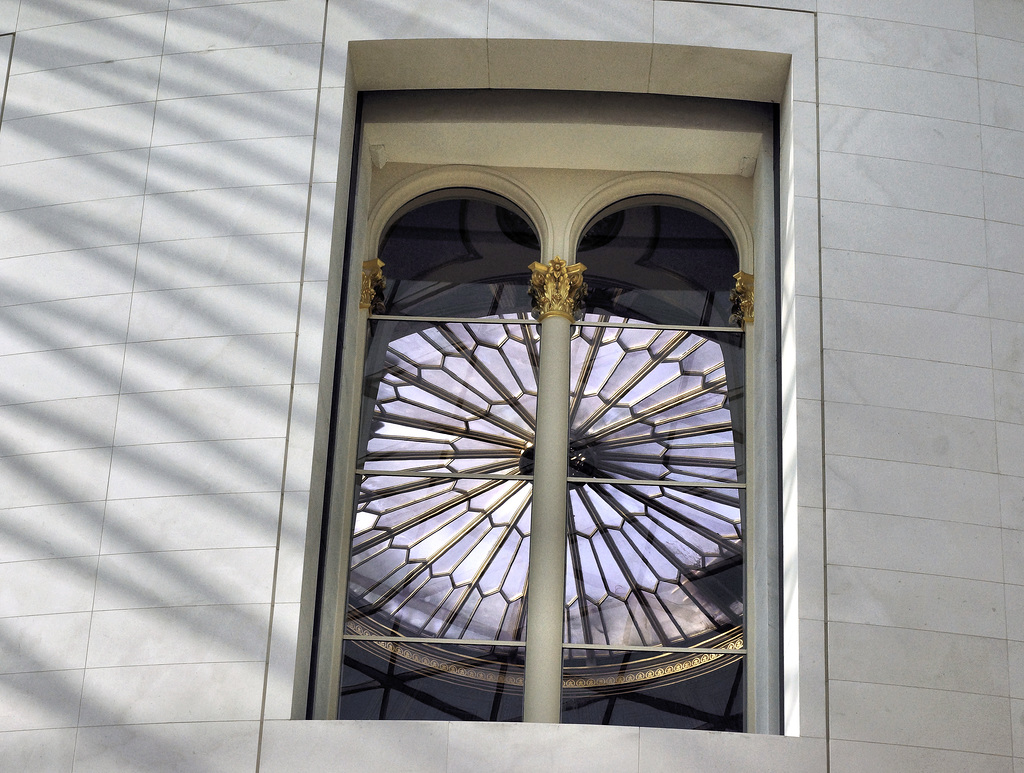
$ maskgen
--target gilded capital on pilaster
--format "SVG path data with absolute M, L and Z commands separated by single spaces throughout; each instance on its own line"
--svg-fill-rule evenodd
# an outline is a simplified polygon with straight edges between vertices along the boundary
M 733 275 L 737 282 L 730 294 L 732 308 L 731 321 L 740 324 L 741 327 L 754 321 L 754 276 L 748 273 L 740 271 Z
M 373 312 L 380 313 L 383 309 L 383 292 L 386 282 L 382 270 L 384 263 L 377 258 L 363 261 L 360 303 L 360 309 L 369 309 Z
M 588 288 L 583 281 L 583 273 L 587 267 L 579 262 L 568 266 L 560 257 L 555 257 L 547 264 L 536 262 L 530 263 L 531 277 L 529 292 L 532 299 L 534 314 L 541 320 L 552 315 L 562 316 L 573 322 L 582 305 Z

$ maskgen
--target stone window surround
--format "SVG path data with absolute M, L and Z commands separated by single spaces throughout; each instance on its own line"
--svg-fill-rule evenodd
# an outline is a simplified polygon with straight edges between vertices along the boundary
M 363 103 L 358 188 L 352 221 L 369 225 L 353 229 L 342 352 L 363 350 L 355 329 L 364 324 L 353 310 L 361 260 L 373 255 L 387 224 L 411 202 L 444 189 L 475 188 L 497 194 L 515 203 L 538 224 L 545 261 L 559 253 L 569 256 L 585 225 L 608 206 L 639 196 L 664 196 L 705 206 L 733 234 L 744 271 L 760 274 L 765 288 L 757 297 L 762 324 L 748 331 L 748 372 L 756 373 L 747 386 L 766 393 L 748 401 L 748 447 L 771 451 L 751 454 L 748 491 L 747 548 L 768 560 L 747 561 L 748 572 L 747 639 L 747 671 L 761 677 L 748 679 L 748 720 L 778 703 L 777 592 L 777 418 L 774 373 L 774 281 L 775 248 L 773 129 L 770 108 L 734 102 L 625 95 L 578 95 L 556 92 L 417 92 L 374 94 Z M 323 580 L 318 673 L 315 716 L 336 703 L 337 666 L 341 655 L 333 620 L 344 613 L 344 604 L 330 580 Z M 344 514 L 351 496 L 346 460 L 353 449 L 337 453 L 324 577 L 343 575 L 346 537 L 351 528 Z M 341 376 L 335 445 L 341 448 L 354 421 L 345 408 L 358 397 L 358 383 Z M 639 162 L 633 152 L 637 144 L 646 150 Z M 440 160 L 466 163 L 430 165 Z M 779 727 L 775 715 L 765 725 Z
M 815 99 L 806 74 L 814 71 L 807 39 L 814 40 L 810 14 L 764 11 L 769 14 L 792 16 L 806 34 L 795 45 L 792 34 L 782 32 L 766 45 L 779 50 L 760 52 L 681 46 L 656 46 L 675 58 L 680 69 L 675 90 L 681 93 L 762 99 L 779 103 L 780 155 L 780 268 L 782 291 L 782 327 L 780 341 L 783 382 L 782 424 L 787 428 L 783 438 L 783 529 L 786 568 L 782 592 L 788 599 L 797 597 L 796 533 L 813 533 L 821 526 L 813 520 L 798 524 L 796 507 L 795 432 L 795 326 L 793 318 L 794 256 L 797 237 L 794 210 L 795 187 L 793 134 L 794 114 L 794 88 L 803 92 L 803 99 Z M 409 63 L 438 52 L 443 60 L 458 59 L 457 51 L 482 41 L 454 40 L 352 41 L 349 45 L 342 135 L 351 137 L 355 117 L 354 98 L 359 89 L 426 87 L 458 87 L 465 74 L 451 70 L 419 71 Z M 821 687 L 820 652 L 796 646 L 802 637 L 797 609 L 794 603 L 788 607 L 783 621 L 785 658 L 784 733 L 800 734 L 801 676 L 814 698 Z M 555 52 L 585 52 L 592 61 L 619 57 L 631 49 L 650 49 L 651 45 L 576 41 L 501 41 L 519 60 L 517 72 L 521 81 L 510 85 L 531 87 L 539 49 Z M 570 72 L 559 85 L 571 88 L 601 88 L 601 77 L 591 77 L 586 84 L 574 82 Z M 343 152 L 338 202 L 343 213 L 347 163 Z M 303 716 L 304 695 L 296 688 L 293 716 Z M 335 220 L 335 246 L 344 241 L 344 218 Z M 695 57 L 716 63 L 714 68 L 683 67 Z M 304 667 L 299 657 L 295 685 L 304 684 Z M 300 637 L 308 639 L 308 619 L 299 621 Z M 801 239 L 808 244 L 808 224 L 802 220 Z M 333 352 L 325 350 L 324 367 L 332 366 Z M 312 494 L 311 512 L 319 512 L 322 505 Z M 800 70 L 800 86 L 794 86 L 794 70 Z M 617 82 L 612 90 L 629 91 Z M 814 439 L 801 437 L 801 447 Z M 817 256 L 805 253 L 810 261 Z M 757 71 L 757 78 L 746 77 Z

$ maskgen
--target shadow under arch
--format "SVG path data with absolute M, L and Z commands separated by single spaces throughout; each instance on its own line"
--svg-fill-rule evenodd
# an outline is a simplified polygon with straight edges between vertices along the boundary
M 497 204 L 497 199 L 506 199 L 535 229 L 542 251 L 542 259 L 546 261 L 550 256 L 545 252 L 552 241 L 552 225 L 550 217 L 538 201 L 538 197 L 521 183 L 496 171 L 473 166 L 443 165 L 422 171 L 403 180 L 384 193 L 374 205 L 369 217 L 365 250 L 367 255 L 378 250 L 387 230 L 398 218 L 415 208 L 442 198 L 454 198 L 464 194 L 492 197 Z
M 719 225 L 732 241 L 739 256 L 740 269 L 750 271 L 754 258 L 754 240 L 752 226 L 740 205 L 718 190 L 692 177 L 665 173 L 636 173 L 622 176 L 599 186 L 588 194 L 577 206 L 570 218 L 569 237 L 574 244 L 578 244 L 587 229 L 600 214 L 639 204 L 662 204 L 689 210 Z

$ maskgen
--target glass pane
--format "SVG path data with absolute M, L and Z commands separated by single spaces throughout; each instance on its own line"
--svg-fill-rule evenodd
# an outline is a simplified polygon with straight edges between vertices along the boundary
M 523 713 L 523 666 L 524 648 L 489 646 L 463 646 L 415 644 L 392 640 L 349 642 L 345 644 L 339 712 L 340 719 L 462 720 L 521 721 Z
M 375 640 L 346 643 L 341 716 L 422 719 L 521 719 L 522 649 L 455 646 L 455 640 L 524 641 L 540 330 L 527 319 L 527 264 L 536 257 L 536 236 L 518 215 L 487 202 L 463 199 L 424 205 L 399 219 L 387 236 L 381 257 L 387 264 L 389 314 L 484 317 L 493 322 L 371 321 L 367 343 L 357 466 L 371 473 L 359 475 L 351 547 L 346 634 Z M 743 647 L 743 495 L 743 335 L 621 327 L 633 318 L 676 324 L 719 324 L 719 289 L 702 286 L 715 278 L 712 243 L 684 271 L 665 250 L 688 220 L 652 207 L 646 222 L 628 213 L 584 238 L 586 250 L 629 249 L 644 227 L 655 234 L 648 254 L 624 264 L 621 254 L 596 275 L 597 299 L 583 324 L 572 329 L 567 467 L 574 480 L 567 488 L 566 642 L 587 644 L 689 646 L 729 650 Z M 723 705 L 712 673 L 730 671 L 730 686 L 743 683 L 739 655 L 609 653 L 588 650 L 570 653 L 566 673 L 567 721 L 732 729 L 742 715 L 742 696 Z M 437 643 L 417 644 L 397 637 L 432 637 Z M 494 480 L 480 475 L 521 475 L 524 480 Z M 516 257 L 516 278 L 505 280 L 511 257 Z M 711 684 L 707 697 L 688 683 Z M 684 487 L 661 485 L 668 481 L 701 484 Z
M 676 488 L 653 485 L 659 480 L 732 482 L 744 476 L 737 459 L 741 400 L 727 383 L 742 370 L 741 336 L 728 334 L 709 339 L 691 332 L 585 326 L 576 329 L 572 342 L 569 468 L 572 477 L 650 480 L 651 484 L 571 484 L 568 578 L 568 641 L 626 644 L 691 644 L 740 623 L 742 612 L 742 558 L 739 490 L 730 488 Z M 351 554 L 350 628 L 357 633 L 515 640 L 523 635 L 530 489 L 527 481 L 396 477 L 383 474 L 361 478 Z M 365 394 L 374 398 L 364 415 L 363 467 L 383 471 L 456 473 L 462 475 L 532 473 L 538 344 L 536 327 L 522 322 L 427 324 L 389 321 L 377 323 L 372 337 Z
M 521 474 L 524 454 L 533 448 L 539 347 L 537 326 L 523 323 L 493 324 L 454 323 L 438 324 L 381 321 L 373 324 L 367 358 L 364 394 L 374 401 L 364 409 L 359 465 L 370 470 L 439 471 L 466 474 Z
M 570 407 L 570 476 L 683 481 L 744 482 L 743 450 L 743 367 L 742 336 L 730 334 L 702 336 L 692 332 L 649 329 L 578 326 L 572 340 L 572 393 Z
M 585 484 L 571 487 L 569 494 L 570 519 L 566 579 L 566 641 L 617 645 L 714 646 L 707 643 L 741 626 L 743 617 L 743 555 L 740 490 L 719 488 L 702 489 L 623 484 Z
M 562 722 L 569 723 L 658 727 L 741 732 L 743 728 L 744 696 L 744 657 L 737 654 L 692 654 L 633 652 L 601 652 L 602 662 L 593 663 L 593 651 L 575 651 L 567 653 L 562 700 Z
M 457 198 L 429 203 L 405 214 L 392 225 L 384 237 L 379 256 L 386 266 L 385 313 L 402 315 L 480 317 L 531 309 L 528 295 L 529 263 L 540 259 L 538 240 L 534 229 L 521 215 L 490 200 L 470 198 Z
M 525 634 L 525 599 L 530 519 L 530 484 L 525 481 L 364 476 L 359 489 L 350 561 L 348 633 L 363 635 L 389 634 L 496 640 L 522 640 Z
M 586 280 L 590 289 L 586 307 L 588 311 L 602 311 L 637 320 L 666 324 L 728 326 L 732 308 L 730 293 L 735 284 L 734 275 L 739 269 L 736 251 L 724 230 L 702 215 L 673 206 L 647 205 L 625 209 L 603 217 L 591 226 L 581 239 L 577 260 L 587 265 Z

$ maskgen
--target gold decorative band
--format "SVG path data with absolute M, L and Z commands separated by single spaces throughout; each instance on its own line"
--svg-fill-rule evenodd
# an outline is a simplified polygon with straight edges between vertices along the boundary
M 553 315 L 562 316 L 573 322 L 582 306 L 587 287 L 583 280 L 583 273 L 587 268 L 579 262 L 568 266 L 560 257 L 555 257 L 546 265 L 536 261 L 530 265 L 531 277 L 529 292 L 533 301 L 534 313 L 540 320 Z
M 745 644 L 742 628 L 734 628 L 702 646 L 718 648 L 719 652 L 685 653 L 648 651 L 638 660 L 628 664 L 568 667 L 563 674 L 563 688 L 627 688 L 631 685 L 660 680 L 669 683 L 688 679 L 729 664 L 743 656 L 735 651 L 743 649 Z M 467 679 L 483 684 L 502 684 L 521 687 L 525 684 L 522 664 L 509 664 L 503 667 L 481 655 L 478 647 L 459 648 L 459 639 L 438 639 L 435 645 L 420 643 L 404 642 L 399 638 L 382 638 L 378 640 L 359 640 L 352 643 L 367 651 L 382 650 L 406 661 L 406 668 L 420 669 L 425 674 L 445 675 L 453 679 Z M 383 632 L 357 621 L 349 621 L 347 626 L 350 633 L 362 636 L 377 636 Z M 628 645 L 606 654 L 620 654 L 630 651 Z M 567 650 L 573 650 L 571 643 L 562 645 Z

